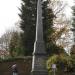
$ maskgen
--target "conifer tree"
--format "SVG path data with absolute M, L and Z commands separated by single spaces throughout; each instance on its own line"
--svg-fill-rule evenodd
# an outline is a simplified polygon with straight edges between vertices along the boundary
M 35 33 L 36 19 L 36 0 L 22 0 L 23 3 L 21 5 L 21 10 L 20 8 L 21 14 L 19 14 L 19 15 L 21 19 L 20 26 L 23 31 L 22 35 L 21 33 L 22 37 L 22 42 L 24 53 L 24 55 L 31 55 L 33 51 L 34 42 L 35 38 Z
M 73 30 L 72 28 L 74 40 L 74 44 L 71 49 L 71 55 L 74 55 L 75 53 L 75 6 L 72 7 L 73 13 L 72 12 L 73 16 L 72 23 Z
M 34 48 L 35 34 L 36 30 L 35 32 L 36 26 L 36 21 L 37 7 L 37 0 L 22 0 L 23 3 L 22 3 L 20 11 L 21 11 L 21 15 L 20 13 L 19 15 L 21 19 L 20 26 L 23 31 L 24 31 L 22 35 L 22 42 L 24 49 L 25 55 L 32 55 L 33 49 Z M 44 37 L 46 48 L 46 49 L 48 52 L 49 53 L 53 53 L 51 51 L 55 52 L 54 51 L 56 47 L 57 51 L 59 47 L 58 47 L 52 42 L 53 41 L 49 39 L 49 36 L 54 32 L 53 25 L 53 19 L 55 16 L 53 13 L 52 9 L 48 8 L 49 1 L 47 0 L 45 2 L 44 0 L 42 5 L 43 13 L 42 12 L 43 19 L 43 27 Z

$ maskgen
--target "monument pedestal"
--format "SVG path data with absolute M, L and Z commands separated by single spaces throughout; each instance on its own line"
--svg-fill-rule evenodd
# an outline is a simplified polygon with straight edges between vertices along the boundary
M 48 72 L 42 71 L 32 71 L 32 74 L 30 75 L 48 75 Z
M 31 75 L 48 75 L 48 70 L 47 72 L 46 65 L 47 55 L 45 51 L 44 41 L 35 41 L 34 46 L 33 58 L 32 63 L 33 61 L 32 66 L 32 68 Z

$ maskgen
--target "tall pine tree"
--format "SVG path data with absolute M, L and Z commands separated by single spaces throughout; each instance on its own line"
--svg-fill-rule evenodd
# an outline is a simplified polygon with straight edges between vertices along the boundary
M 24 31 L 22 35 L 22 44 L 24 48 L 23 48 L 25 53 L 23 54 L 27 55 L 31 55 L 33 51 L 33 47 L 35 38 L 35 33 L 36 19 L 36 2 L 37 4 L 36 0 L 22 0 L 23 3 L 21 5 L 21 11 L 20 9 L 21 13 L 20 15 L 19 13 L 19 15 L 21 19 L 20 26 L 23 31 Z
M 35 37 L 36 22 L 37 7 L 37 0 L 22 0 L 23 3 L 22 3 L 20 11 L 21 11 L 21 15 L 20 13 L 19 15 L 21 19 L 20 25 L 21 29 L 25 32 L 22 34 L 22 42 L 24 49 L 25 55 L 32 55 L 34 45 Z M 52 9 L 48 8 L 48 4 L 49 4 L 48 0 L 44 1 L 43 2 L 42 7 L 43 11 L 43 15 L 42 13 L 43 19 L 43 26 L 44 30 L 43 28 L 44 33 L 44 37 L 46 48 L 46 49 L 49 53 L 52 49 L 54 52 L 54 50 L 56 47 L 58 49 L 58 47 L 54 44 L 53 43 L 53 42 L 49 40 L 51 39 L 47 38 L 54 32 L 53 25 L 53 19 L 55 16 L 53 13 Z M 54 49 L 54 46 L 55 46 L 55 47 Z

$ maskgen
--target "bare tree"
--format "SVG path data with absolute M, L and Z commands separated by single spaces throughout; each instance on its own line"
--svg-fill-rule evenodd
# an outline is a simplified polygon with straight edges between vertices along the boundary
M 61 46 L 66 50 L 67 48 L 67 51 L 70 55 L 70 49 L 72 45 L 72 41 L 73 43 L 71 35 L 72 36 L 73 35 L 70 29 L 71 27 L 71 21 L 66 17 L 65 10 L 67 6 L 68 8 L 68 5 L 66 1 L 58 0 L 49 0 L 49 5 L 48 6 L 50 9 L 51 7 L 54 13 L 54 15 L 56 15 L 56 17 L 55 17 L 53 22 L 54 24 L 54 26 L 53 26 L 55 30 L 55 34 L 54 32 L 50 38 L 49 36 L 50 40 L 52 37 L 52 40 L 55 42 L 53 43 L 55 43 L 60 46 Z M 56 41 L 54 41 L 54 40 L 55 40 Z

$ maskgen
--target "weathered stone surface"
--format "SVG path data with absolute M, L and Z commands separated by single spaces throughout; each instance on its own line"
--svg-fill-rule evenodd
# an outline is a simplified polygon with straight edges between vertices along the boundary
M 32 66 L 31 75 L 48 75 L 48 73 L 46 67 L 46 61 L 47 57 L 45 49 L 45 46 L 43 38 L 43 30 L 42 17 L 42 0 L 38 0 L 37 7 L 37 17 L 36 30 L 36 37 L 34 45 L 34 50 L 33 55 Z
M 48 75 L 47 71 L 33 71 L 31 75 Z

